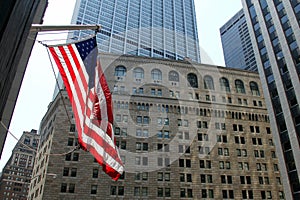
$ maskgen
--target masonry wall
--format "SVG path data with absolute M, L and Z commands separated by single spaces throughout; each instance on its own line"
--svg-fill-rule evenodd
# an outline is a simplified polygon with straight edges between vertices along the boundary
M 111 180 L 107 175 L 103 174 L 99 166 L 90 154 L 81 150 L 75 150 L 69 157 L 64 154 L 74 149 L 76 145 L 76 132 L 73 126 L 74 122 L 69 102 L 65 91 L 62 92 L 64 104 L 59 94 L 54 100 L 41 123 L 40 131 L 42 135 L 41 143 L 35 165 L 34 174 L 42 174 L 41 178 L 31 182 L 29 198 L 34 199 L 206 199 L 262 199 L 267 198 L 280 199 L 284 197 L 275 149 L 272 138 L 269 121 L 259 78 L 257 73 L 214 66 L 202 65 L 186 62 L 171 61 L 130 56 L 117 56 L 109 54 L 101 54 L 101 63 L 113 95 L 114 107 L 115 133 L 116 141 L 120 148 L 121 157 L 125 165 L 125 174 L 116 182 Z M 238 80 L 245 86 L 240 88 Z M 253 83 L 257 84 L 257 89 L 253 88 Z M 224 84 L 225 77 L 229 85 Z

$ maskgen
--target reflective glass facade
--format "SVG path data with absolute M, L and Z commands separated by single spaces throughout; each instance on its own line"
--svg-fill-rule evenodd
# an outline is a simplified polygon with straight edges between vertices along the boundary
M 193 0 L 155 0 L 151 1 L 147 0 L 77 0 L 72 21 L 73 24 L 99 24 L 103 27 L 97 35 L 98 47 L 101 52 L 107 52 L 121 54 L 129 54 L 133 55 L 181 60 L 187 58 L 200 63 L 200 56 L 194 2 Z M 84 38 L 91 33 L 82 31 L 74 33 L 73 37 L 78 38 Z
M 300 19 L 300 0 L 245 0 L 243 5 L 246 12 L 247 20 L 252 27 L 250 33 L 253 40 L 255 53 L 260 74 L 266 98 L 266 102 L 268 106 L 273 131 L 277 146 L 277 150 L 281 164 L 281 172 L 283 176 L 286 196 L 286 199 L 300 199 L 300 185 L 299 181 L 300 169 L 300 153 L 299 149 L 300 137 L 300 109 L 299 105 L 300 97 L 300 85 L 299 81 L 300 73 L 300 31 L 299 27 Z
M 241 10 L 237 13 L 227 22 L 220 28 L 220 32 L 225 62 L 225 65 L 228 67 L 243 69 L 254 71 L 257 71 L 257 67 L 253 49 L 248 29 L 245 16 L 243 10 Z

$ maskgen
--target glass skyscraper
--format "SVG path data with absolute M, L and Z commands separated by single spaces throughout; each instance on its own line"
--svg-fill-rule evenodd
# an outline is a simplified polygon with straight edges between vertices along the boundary
M 257 67 L 254 53 L 247 25 L 245 16 L 242 9 L 236 13 L 233 17 L 220 28 L 220 32 L 223 50 L 224 57 L 226 66 L 229 67 L 242 69 L 254 71 L 257 71 Z
M 97 35 L 98 47 L 101 52 L 107 52 L 119 54 L 124 54 L 181 60 L 188 58 L 196 62 L 200 62 L 200 53 L 195 11 L 194 0 L 102 0 L 77 0 L 72 20 L 72 24 L 99 24 L 103 27 Z M 73 33 L 75 38 L 82 38 L 90 34 L 85 31 L 78 31 Z
M 252 39 L 258 67 L 266 99 L 266 103 L 270 114 L 270 119 L 276 143 L 278 155 L 281 165 L 281 172 L 285 189 L 286 199 L 300 199 L 300 185 L 299 181 L 300 169 L 300 109 L 299 105 L 300 99 L 300 31 L 299 27 L 300 23 L 300 0 L 244 0 L 243 3 L 246 18 L 250 28 L 250 34 Z

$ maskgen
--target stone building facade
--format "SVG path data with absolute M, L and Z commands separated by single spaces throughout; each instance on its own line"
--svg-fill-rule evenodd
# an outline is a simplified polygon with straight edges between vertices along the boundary
M 90 154 L 81 150 L 76 150 L 77 142 L 76 131 L 69 101 L 65 90 L 58 94 L 51 104 L 41 123 L 40 129 L 41 139 L 33 174 L 40 177 L 31 181 L 29 199 L 271 199 L 284 199 L 283 189 L 266 107 L 258 74 L 254 72 L 193 63 L 186 61 L 177 61 L 131 56 L 118 56 L 110 54 L 101 54 L 101 64 L 113 95 L 115 136 L 126 171 L 118 181 L 112 181 L 101 169 Z
M 39 136 L 36 130 L 32 130 L 29 132 L 24 131 L 21 137 L 13 150 L 12 155 L 3 169 L 0 181 L 0 199 L 7 200 L 17 199 L 20 200 L 26 200 L 30 183 L 32 177 L 32 173 L 34 162 L 34 160 L 39 141 Z

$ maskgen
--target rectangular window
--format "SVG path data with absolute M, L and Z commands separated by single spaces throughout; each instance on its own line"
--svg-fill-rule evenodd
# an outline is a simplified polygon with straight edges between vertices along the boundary
M 233 190 L 222 190 L 222 193 L 223 199 L 234 199 L 234 194 Z
M 157 96 L 162 96 L 162 90 L 161 89 L 157 89 Z
M 193 193 L 192 189 L 189 189 L 188 187 L 187 192 L 187 196 L 188 198 L 192 198 L 193 197 Z
M 212 95 L 212 101 L 216 101 L 216 96 Z
M 110 190 L 110 194 L 113 195 L 117 195 L 117 186 L 111 186 Z
M 224 169 L 224 161 L 219 161 L 219 167 L 220 169 Z
M 164 121 L 164 125 L 169 125 L 169 118 L 165 118 Z
M 230 103 L 232 103 L 232 98 L 230 97 L 228 97 L 228 103 L 232 104 Z
M 221 128 L 222 130 L 226 130 L 226 124 L 225 123 L 221 123 Z
M 165 188 L 165 197 L 170 197 L 171 195 L 171 188 Z
M 116 122 L 121 122 L 121 115 L 117 114 L 116 117 Z
M 183 120 L 183 125 L 184 127 L 188 127 L 189 125 L 188 120 Z
M 238 129 L 237 128 L 237 124 L 233 124 L 233 131 L 237 131 Z
M 64 166 L 63 172 L 63 176 L 68 176 L 69 174 L 69 168 L 65 167 Z
M 134 187 L 134 196 L 140 196 L 140 187 Z
M 243 131 L 243 126 L 242 125 L 238 125 L 240 133 L 241 132 Z
M 96 168 L 93 169 L 92 178 L 98 178 L 98 169 Z
M 242 99 L 238 98 L 238 104 L 242 105 L 240 104 L 242 104 Z
M 138 124 L 141 124 L 142 122 L 142 116 L 137 116 L 136 120 Z
M 202 189 L 202 198 L 207 198 L 207 190 L 206 189 Z
M 73 161 L 78 161 L 79 159 L 79 153 L 73 153 Z
M 69 132 L 75 132 L 76 130 L 75 124 L 71 124 L 70 127 Z
M 118 186 L 118 194 L 119 196 L 123 196 L 124 194 L 124 186 Z
M 217 123 L 216 121 L 215 125 L 215 129 L 220 129 L 220 123 Z
M 162 125 L 162 118 L 160 117 L 158 118 L 157 119 L 157 123 L 158 125 Z
M 186 159 L 186 166 L 187 168 L 191 168 L 191 160 L 190 159 Z
M 138 90 L 139 94 L 143 94 L 144 93 L 143 88 L 139 88 Z
M 157 188 L 157 196 L 159 197 L 163 197 L 163 188 Z
M 67 145 L 69 146 L 73 146 L 74 138 L 68 138 L 68 142 Z
M 97 185 L 92 185 L 91 188 L 91 194 L 97 194 Z
M 69 185 L 69 193 L 74 193 L 75 191 L 75 184 L 71 183 Z
M 182 126 L 182 121 L 183 120 L 179 119 L 178 118 L 177 123 L 179 127 Z
M 67 191 L 67 183 L 62 183 L 61 186 L 61 192 L 63 193 Z
M 77 168 L 72 168 L 71 171 L 71 177 L 76 177 L 77 173 Z
M 123 115 L 123 122 L 126 122 L 124 123 L 128 122 L 128 115 Z
M 151 90 L 151 95 L 156 95 L 156 91 L 153 87 Z
M 148 116 L 144 116 L 143 120 L 143 124 L 149 124 L 149 117 Z
M 69 153 L 67 155 L 66 153 L 65 159 L 66 161 L 70 161 L 71 159 L 71 155 L 73 154 Z
M 192 174 L 186 174 L 186 178 L 187 182 L 192 182 Z

